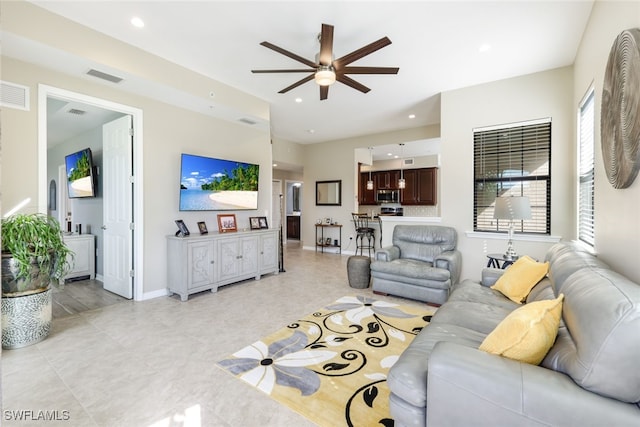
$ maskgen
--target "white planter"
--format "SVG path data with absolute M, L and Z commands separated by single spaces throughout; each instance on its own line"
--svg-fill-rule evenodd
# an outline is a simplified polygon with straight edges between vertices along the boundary
M 49 335 L 51 327 L 52 315 L 52 289 L 46 291 L 34 294 L 15 297 L 3 297 L 1 302 L 2 324 L 2 349 L 15 349 L 31 345 L 41 341 Z

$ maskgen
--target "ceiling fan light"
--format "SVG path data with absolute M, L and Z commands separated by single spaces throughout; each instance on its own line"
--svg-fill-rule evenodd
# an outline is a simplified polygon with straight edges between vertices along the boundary
M 314 77 L 316 83 L 321 86 L 328 86 L 332 84 L 336 81 L 336 75 L 334 70 L 332 66 L 328 66 L 320 65 Z

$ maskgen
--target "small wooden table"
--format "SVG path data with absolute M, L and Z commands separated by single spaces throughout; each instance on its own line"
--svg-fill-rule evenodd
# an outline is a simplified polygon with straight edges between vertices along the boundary
M 487 267 L 490 267 L 504 269 L 514 263 L 518 258 L 510 259 L 505 258 L 504 254 L 492 253 L 487 255 L 488 260 Z

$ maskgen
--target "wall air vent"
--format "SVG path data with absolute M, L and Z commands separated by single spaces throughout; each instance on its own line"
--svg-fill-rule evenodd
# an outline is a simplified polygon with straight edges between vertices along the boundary
M 29 96 L 30 92 L 29 87 L 4 81 L 0 81 L 0 106 L 18 109 L 28 111 L 29 109 Z
M 246 118 L 241 118 L 237 120 L 239 121 L 246 124 L 250 125 L 254 125 L 258 122 L 253 121 L 253 120 Z
M 404 159 L 403 160 L 403 166 L 413 166 L 414 164 L 414 159 L 412 158 L 406 158 Z
M 91 76 L 105 80 L 114 83 L 120 83 L 123 79 L 119 77 L 106 73 L 94 69 L 90 69 L 86 74 Z
M 86 114 L 86 111 L 73 108 L 68 111 L 69 114 L 78 115 L 82 115 Z

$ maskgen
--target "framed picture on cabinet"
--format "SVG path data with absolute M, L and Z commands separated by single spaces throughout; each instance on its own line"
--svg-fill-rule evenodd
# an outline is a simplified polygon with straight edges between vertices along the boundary
M 259 229 L 261 228 L 260 223 L 260 218 L 258 217 L 251 217 L 249 218 L 250 222 L 250 229 L 255 230 L 255 229 Z
M 186 236 L 190 235 L 190 233 L 186 225 L 183 220 L 179 219 L 180 220 L 175 220 L 176 225 L 177 225 L 179 230 L 174 234 L 177 236 Z
M 259 221 L 260 228 L 263 229 L 268 229 L 268 227 L 267 218 L 263 216 L 264 217 L 258 217 Z
M 235 214 L 218 214 L 217 217 L 218 225 L 220 233 L 231 232 L 237 231 L 236 218 Z
M 208 230 L 205 222 L 203 221 L 197 223 L 200 233 L 201 234 L 207 234 L 208 232 Z

